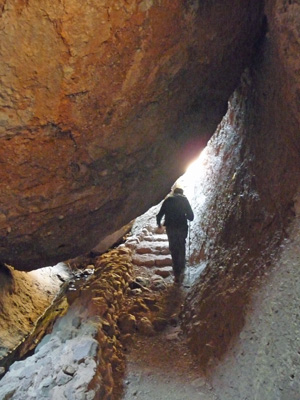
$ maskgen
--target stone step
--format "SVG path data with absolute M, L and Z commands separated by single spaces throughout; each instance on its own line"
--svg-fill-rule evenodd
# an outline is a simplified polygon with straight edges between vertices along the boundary
M 150 268 L 155 266 L 155 259 L 153 255 L 151 254 L 134 254 L 132 258 L 132 263 L 137 266 L 142 266 Z
M 159 267 L 172 266 L 172 260 L 171 255 L 160 255 L 155 257 L 155 266 Z
M 153 266 L 160 267 L 171 266 L 172 264 L 172 260 L 170 255 L 164 255 L 144 254 L 135 254 L 132 259 L 133 264 L 137 266 L 142 266 L 150 268 L 155 267 Z
M 164 241 L 164 242 L 168 241 L 168 238 L 166 234 L 155 234 L 151 235 L 148 235 L 143 238 L 144 241 L 148 241 L 152 242 L 159 241 Z
M 155 274 L 160 276 L 164 278 L 166 278 L 170 276 L 171 274 L 172 276 L 173 271 L 172 267 L 168 266 L 164 267 L 155 269 Z
M 168 244 L 169 243 L 160 241 L 154 242 L 150 242 L 144 241 L 136 245 L 135 249 L 136 253 L 141 254 L 145 254 L 149 253 L 156 254 L 168 254 L 170 253 Z

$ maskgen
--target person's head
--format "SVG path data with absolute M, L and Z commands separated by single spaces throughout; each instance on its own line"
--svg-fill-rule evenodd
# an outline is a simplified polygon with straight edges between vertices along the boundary
M 181 194 L 182 195 L 184 191 L 183 190 L 183 189 L 179 187 L 175 187 L 173 191 L 174 194 Z

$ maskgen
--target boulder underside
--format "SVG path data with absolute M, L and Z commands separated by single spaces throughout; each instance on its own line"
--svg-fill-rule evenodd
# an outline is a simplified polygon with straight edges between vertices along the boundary
M 136 217 L 161 200 L 177 177 L 182 173 L 189 160 L 197 154 L 212 134 L 226 111 L 227 102 L 254 50 L 261 29 L 262 3 L 245 0 L 195 1 L 125 1 L 94 0 L 84 3 L 74 0 L 63 3 L 57 0 L 30 1 L 2 2 L 0 24 L 2 33 L 0 46 L 2 91 L 0 102 L 0 261 L 13 265 L 17 269 L 30 270 L 83 254 L 93 248 L 98 242 Z

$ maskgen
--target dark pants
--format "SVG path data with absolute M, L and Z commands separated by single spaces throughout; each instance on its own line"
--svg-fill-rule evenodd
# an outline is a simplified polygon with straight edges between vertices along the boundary
M 187 227 L 166 227 L 166 230 L 169 242 L 169 248 L 171 253 L 173 264 L 173 271 L 175 277 L 179 277 L 184 272 L 185 266 L 185 243 L 187 235 Z

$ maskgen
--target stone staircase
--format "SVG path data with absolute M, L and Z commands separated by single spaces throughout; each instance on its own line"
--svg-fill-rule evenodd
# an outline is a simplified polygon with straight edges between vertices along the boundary
M 133 252 L 132 262 L 136 267 L 141 269 L 146 268 L 149 270 L 149 274 L 159 276 L 163 278 L 167 278 L 172 275 L 172 260 L 169 249 L 168 239 L 166 234 L 157 234 L 153 228 L 144 228 L 140 234 L 129 237 L 125 243 L 126 246 L 131 248 Z

